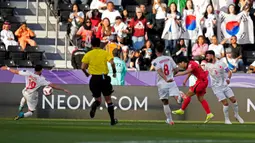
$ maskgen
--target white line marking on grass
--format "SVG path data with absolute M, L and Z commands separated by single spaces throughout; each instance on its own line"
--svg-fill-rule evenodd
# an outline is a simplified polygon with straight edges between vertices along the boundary
M 121 141 L 117 143 L 235 143 L 239 142 L 244 143 L 254 143 L 255 141 L 255 140 L 149 140 L 145 141 Z M 113 143 L 113 141 L 110 142 L 108 141 L 104 142 L 75 142 L 78 143 Z

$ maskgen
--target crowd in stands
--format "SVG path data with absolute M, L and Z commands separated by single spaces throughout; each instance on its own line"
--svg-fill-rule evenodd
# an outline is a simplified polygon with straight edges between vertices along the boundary
M 165 54 L 171 56 L 176 60 L 179 56 L 185 56 L 200 62 L 205 58 L 205 52 L 208 50 L 214 50 L 218 59 L 223 59 L 233 72 L 246 70 L 246 66 L 243 61 L 243 44 L 237 43 L 242 39 L 234 34 L 220 41 L 217 33 L 222 31 L 217 30 L 220 15 L 224 15 L 227 17 L 233 15 L 237 15 L 241 13 L 247 17 L 254 19 L 254 11 L 251 1 L 243 0 L 237 1 L 229 1 L 222 5 L 218 6 L 216 0 L 203 0 L 199 1 L 193 0 L 181 0 L 177 1 L 171 0 L 162 2 L 161 0 L 152 0 L 152 6 L 141 4 L 134 7 L 135 13 L 129 14 L 128 9 L 115 10 L 115 6 L 113 2 L 105 0 L 92 0 L 89 11 L 85 13 L 79 10 L 78 4 L 73 4 L 73 11 L 70 15 L 69 20 L 71 23 L 70 34 L 70 38 L 79 48 L 83 48 L 87 51 L 91 50 L 90 39 L 94 37 L 100 38 L 101 42 L 100 47 L 110 52 L 117 48 L 122 51 L 122 58 L 126 63 L 129 70 L 152 70 L 151 62 L 155 57 L 155 52 L 154 47 L 158 44 L 165 44 Z M 253 44 L 254 40 L 249 42 L 244 44 Z M 195 25 L 193 20 L 195 17 Z

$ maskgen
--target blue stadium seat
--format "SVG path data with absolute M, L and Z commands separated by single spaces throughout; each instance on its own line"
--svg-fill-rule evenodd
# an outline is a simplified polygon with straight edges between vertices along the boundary
M 19 60 L 15 61 L 16 66 L 22 68 L 32 68 L 33 66 L 32 62 L 29 60 Z
M 17 67 L 14 61 L 15 60 L 5 60 L 4 62 L 4 66 L 5 65 L 9 67 Z

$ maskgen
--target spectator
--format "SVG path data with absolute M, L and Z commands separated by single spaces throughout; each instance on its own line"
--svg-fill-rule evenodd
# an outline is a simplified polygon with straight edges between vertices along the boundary
M 178 10 L 181 14 L 182 13 L 184 9 L 186 4 L 186 0 L 168 0 L 168 5 L 170 8 L 171 3 L 175 3 L 177 6 L 177 12 Z
M 249 67 L 248 71 L 246 72 L 249 73 L 255 73 L 255 60 Z
M 202 35 L 198 37 L 197 43 L 193 45 L 192 50 L 192 55 L 194 60 L 201 62 L 203 59 L 204 61 L 206 51 L 208 50 L 208 45 L 209 44 L 205 43 L 204 35 L 203 37 Z
M 140 56 L 140 51 L 138 50 L 136 51 L 131 51 L 130 58 L 129 69 L 134 69 L 139 70 L 138 60 Z
M 107 3 L 107 10 L 105 10 L 102 14 L 102 15 L 101 19 L 108 18 L 110 21 L 111 26 L 113 26 L 115 24 L 115 20 L 117 16 L 121 16 L 119 12 L 120 11 L 115 10 L 114 7 L 114 3 L 110 1 Z
M 109 42 L 105 47 L 106 51 L 110 53 L 109 54 L 113 56 L 112 53 L 114 49 L 116 49 L 120 50 L 121 47 L 117 44 L 117 38 L 116 37 L 118 36 L 114 35 L 111 35 L 109 38 Z
M 77 33 L 78 36 L 82 36 L 80 37 L 82 38 L 80 44 L 78 44 L 82 46 L 79 46 L 85 49 L 85 53 L 86 52 L 90 51 L 92 47 L 91 45 L 91 41 L 93 34 L 91 23 L 91 22 L 88 18 L 86 21 L 85 19 L 84 25 L 80 27 Z
M 81 69 L 82 61 L 81 63 L 82 59 L 86 53 L 84 50 L 80 49 L 75 49 L 72 54 L 71 61 L 71 63 L 74 69 Z
M 163 39 L 165 39 L 165 49 L 168 49 L 172 55 L 174 49 L 176 48 L 177 40 L 180 38 L 181 34 L 180 23 L 181 25 L 181 14 L 177 11 L 177 7 L 175 3 L 171 3 L 170 8 L 170 12 L 171 13 L 167 14 L 167 19 L 164 30 L 162 36 Z
M 192 0 L 194 4 L 194 8 L 196 12 L 202 16 L 202 14 L 206 11 L 206 7 L 210 4 L 210 0 Z
M 164 26 L 163 28 L 164 24 L 166 15 L 166 9 L 167 7 L 165 3 L 161 3 L 161 0 L 154 0 L 153 6 L 152 8 L 153 14 L 155 14 L 156 23 L 155 28 L 159 35 L 162 35 L 163 30 Z
M 118 43 L 123 43 L 125 38 L 127 37 L 127 33 L 129 32 L 127 28 L 128 28 L 126 24 L 123 22 L 122 23 L 122 19 L 119 15 L 118 17 L 117 15 L 114 27 L 115 31 L 117 35 L 117 39 Z
M 71 14 L 70 12 L 69 20 L 67 21 L 71 22 L 70 34 L 69 36 L 72 41 L 73 39 L 76 34 L 78 30 L 81 26 L 84 20 L 84 13 L 81 11 L 80 10 L 77 4 L 73 4 L 72 8 L 73 12 Z
M 125 84 L 125 77 L 127 70 L 125 62 L 120 58 L 121 56 L 121 50 L 115 49 L 112 52 L 112 53 L 114 57 L 114 61 L 116 68 L 117 71 L 116 78 L 113 78 L 112 75 L 113 75 L 112 73 L 112 69 L 110 63 L 108 63 L 109 74 L 108 74 L 111 78 L 111 84 L 114 85 L 120 85 L 124 86 Z
M 212 5 L 210 3 L 207 7 L 203 17 L 200 22 L 201 22 L 201 24 L 203 28 L 203 33 L 206 38 L 207 38 L 209 44 L 210 41 L 209 41 L 212 37 L 212 36 L 216 34 L 216 26 L 217 22 L 216 19 L 216 15 L 214 13 L 214 9 Z
M 110 24 L 110 20 L 108 18 L 104 18 L 101 24 L 101 25 L 98 29 L 96 36 L 98 38 L 101 40 L 100 45 L 101 48 L 105 48 L 105 45 L 109 42 L 109 38 L 115 31 L 114 26 L 113 28 Z
M 231 40 L 230 43 L 229 47 L 226 49 L 229 49 L 230 50 L 232 55 L 231 56 L 234 60 L 235 58 L 235 61 L 238 66 L 239 70 L 243 70 L 244 68 L 244 64 L 242 58 L 242 49 L 241 45 L 237 44 L 237 38 L 236 36 L 232 36 L 230 40 Z M 226 43 L 227 39 L 226 38 L 223 42 L 223 44 Z
M 107 8 L 107 2 L 106 4 L 107 0 L 92 0 L 91 4 L 90 5 L 90 9 L 92 10 L 96 9 L 99 10 L 100 13 L 103 13 Z
M 218 43 L 217 36 L 213 35 L 215 36 L 212 36 L 211 43 L 213 43 L 209 45 L 209 50 L 213 50 L 215 53 L 215 57 L 219 59 L 222 59 L 220 58 L 224 57 L 224 49 L 223 45 Z
M 140 50 L 144 44 L 144 41 L 147 40 L 147 31 L 146 33 L 147 26 L 147 22 L 145 18 L 142 13 L 141 9 L 140 8 L 136 8 L 136 15 L 131 21 L 129 25 L 129 26 L 132 30 L 133 36 L 132 34 L 133 49 L 136 50 Z
M 151 66 L 152 56 L 152 51 L 153 53 L 152 49 L 152 45 L 151 41 L 147 40 L 145 43 L 145 44 L 142 49 L 142 53 L 144 62 L 147 68 L 147 69 Z
M 131 17 L 130 19 L 129 14 L 127 10 L 125 8 L 122 12 L 122 19 L 125 24 L 128 25 L 131 20 Z
M 11 26 L 9 22 L 4 22 L 1 33 L 1 39 L 3 43 L 4 43 L 7 50 L 8 50 L 8 46 L 13 45 L 18 45 L 18 44 L 15 40 L 13 32 L 9 30 Z
M 98 10 L 97 9 L 93 9 L 95 10 L 92 10 L 92 14 L 90 18 L 91 22 L 92 29 L 95 35 L 97 31 L 101 21 L 101 17 Z
M 232 72 L 236 72 L 238 67 L 238 64 L 237 64 L 235 59 L 232 57 L 232 53 L 231 49 L 226 49 L 226 57 L 223 58 L 223 62 L 227 65 L 228 65 L 228 67 Z
M 22 25 L 16 30 L 15 35 L 16 36 L 17 36 L 19 43 L 23 50 L 26 48 L 27 44 L 29 44 L 31 46 L 36 46 L 36 42 L 30 38 L 35 37 L 35 35 L 33 31 L 28 28 L 26 23 L 22 23 Z
M 179 58 L 180 57 L 187 56 L 187 46 L 185 44 L 184 39 L 180 39 L 179 42 L 174 50 L 172 55 L 175 60 Z
M 156 31 L 154 30 L 155 28 L 156 23 L 155 16 L 154 17 L 153 13 L 149 12 L 147 12 L 146 7 L 144 4 L 140 4 L 140 8 L 143 14 L 146 19 L 147 23 L 147 31 L 148 39 L 153 40 L 151 41 L 156 41 L 155 35 L 156 37 Z

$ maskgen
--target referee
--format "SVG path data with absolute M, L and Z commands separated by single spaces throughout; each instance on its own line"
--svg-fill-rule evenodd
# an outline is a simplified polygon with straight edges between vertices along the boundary
M 97 107 L 99 107 L 101 103 L 102 99 L 101 98 L 101 93 L 102 93 L 108 105 L 108 112 L 110 116 L 111 121 L 111 125 L 113 125 L 117 124 L 118 120 L 114 118 L 114 106 L 111 99 L 111 95 L 114 91 L 112 86 L 111 83 L 111 78 L 107 75 L 109 71 L 108 70 L 107 62 L 111 63 L 111 64 L 113 71 L 113 76 L 115 79 L 116 75 L 116 71 L 115 64 L 113 60 L 113 57 L 106 51 L 100 48 L 100 39 L 96 38 L 91 39 L 91 44 L 93 49 L 84 55 L 83 59 L 82 60 L 82 70 L 88 78 L 91 73 L 92 76 L 90 80 L 89 86 L 94 98 L 95 98 L 95 101 L 92 105 L 92 107 L 90 113 L 90 118 L 94 118 L 96 111 Z

